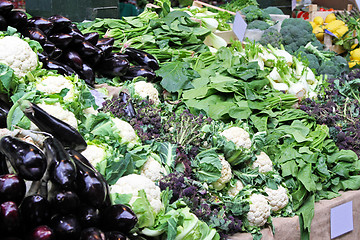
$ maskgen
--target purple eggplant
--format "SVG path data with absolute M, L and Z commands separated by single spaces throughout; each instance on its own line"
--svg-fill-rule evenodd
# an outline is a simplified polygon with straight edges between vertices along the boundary
M 45 150 L 45 155 L 48 161 L 49 166 L 48 171 L 50 178 L 51 182 L 62 189 L 70 190 L 75 188 L 75 183 L 77 175 L 77 168 L 73 160 L 68 153 L 64 148 L 60 141 L 55 138 L 50 137 L 45 139 L 43 143 Z
M 7 14 L 6 18 L 8 25 L 16 28 L 19 30 L 25 28 L 27 24 L 27 20 L 28 20 L 27 16 L 25 12 L 20 10 L 13 10 Z
M 6 119 L 11 106 L 10 105 L 7 101 L 5 101 L 0 98 L 0 128 L 6 128 L 7 126 Z
M 77 212 L 77 216 L 81 225 L 83 228 L 92 227 L 98 226 L 99 222 L 100 215 L 100 211 L 96 208 L 87 204 L 81 204 Z
M 6 156 L 4 154 L 0 153 L 0 176 L 5 174 L 9 174 L 9 169 L 8 169 Z M 1 182 L 0 184 L 1 186 Z M 0 194 L 1 195 L 1 192 Z M 1 200 L 0 201 L 1 203 Z M 1 197 L 0 198 L 1 199 Z
M 43 31 L 45 34 L 49 34 L 52 29 L 54 26 L 54 24 L 50 21 L 42 17 L 36 16 L 35 17 L 29 18 L 27 21 L 28 25 L 31 27 L 36 27 Z
M 114 204 L 102 211 L 100 221 L 102 228 L 106 231 L 117 231 L 121 230 L 122 232 L 127 233 L 135 226 L 138 221 L 136 215 L 132 210 L 132 209 L 125 205 L 121 204 Z
M 109 240 L 125 240 L 127 239 L 125 235 L 118 231 L 111 231 L 109 232 L 105 232 L 106 239 Z
M 5 18 L 1 15 L 0 16 L 0 31 L 6 31 L 8 26 L 8 24 Z
M 98 39 L 97 44 L 96 42 L 96 46 L 105 45 L 113 45 L 115 41 L 115 39 L 111 37 L 106 37 L 108 38 L 102 38 Z
M 0 141 L 0 150 L 9 160 L 12 166 L 21 178 L 32 181 L 36 181 L 40 180 L 43 176 L 45 172 L 47 166 L 47 162 L 44 153 L 36 146 L 32 144 L 11 136 L 4 136 Z
M 160 68 L 159 65 L 159 64 L 156 58 L 150 54 L 144 51 L 137 49 L 129 47 L 125 49 L 125 54 L 129 55 L 129 61 L 134 62 L 139 65 L 145 65 L 149 67 L 154 70 L 158 70 Z
M 94 65 L 99 62 L 103 55 L 103 53 L 101 49 L 95 46 L 89 42 L 87 41 L 83 41 L 79 46 L 78 53 L 82 56 L 84 61 L 91 65 Z
M 30 27 L 28 28 L 22 29 L 21 32 L 25 37 L 29 37 L 30 39 L 38 41 L 41 45 L 45 44 L 46 40 L 47 42 L 47 37 L 43 31 L 39 28 L 35 27 Z
M 86 84 L 92 87 L 94 87 L 95 83 L 95 74 L 93 70 L 88 64 L 84 63 L 83 62 L 82 69 L 78 71 L 80 78 L 84 80 Z
M 109 57 L 113 49 L 113 46 L 109 44 L 104 44 L 100 45 L 97 45 L 97 47 L 103 51 L 103 57 L 105 58 Z
M 57 212 L 63 214 L 68 214 L 73 213 L 77 211 L 80 205 L 80 200 L 78 196 L 74 191 L 70 191 L 57 189 L 54 192 L 50 194 L 52 196 L 49 196 L 50 200 L 51 207 L 52 209 L 56 209 Z
M 48 18 L 48 20 L 52 22 L 54 26 L 52 30 L 58 32 L 61 31 L 71 25 L 71 20 L 61 15 L 53 15 Z
M 130 65 L 129 61 L 128 60 L 124 58 L 118 57 L 115 55 L 111 55 L 110 57 L 103 60 L 97 65 L 97 69 L 99 73 L 105 76 L 110 77 L 122 76 L 125 75 Z
M 72 40 L 73 39 L 71 44 L 78 45 L 82 43 L 85 39 L 84 35 L 82 34 L 80 30 L 78 30 L 76 26 L 74 27 L 69 26 L 67 31 L 66 29 L 65 33 L 66 33 L 72 36 Z
M 20 102 L 20 108 L 29 119 L 42 131 L 47 132 L 55 138 L 61 142 L 64 147 L 76 150 L 81 151 L 85 150 L 87 146 L 86 142 L 82 136 L 75 128 L 71 126 L 67 123 L 51 115 L 41 108 L 35 104 L 25 100 Z
M 53 216 L 50 222 L 50 226 L 53 230 L 55 235 L 55 239 L 58 240 L 78 240 L 80 236 L 81 232 L 81 227 L 78 220 L 74 215 L 70 214 L 71 215 L 57 215 Z
M 32 230 L 30 232 L 28 235 L 28 236 L 27 240 L 55 240 L 54 232 L 53 231 L 49 226 L 45 225 L 41 225 L 36 227 Z
M 147 78 L 148 81 L 152 81 L 156 76 L 155 72 L 150 68 L 146 66 L 140 66 L 134 65 L 129 67 L 126 73 L 126 74 L 122 77 L 127 80 L 131 80 L 136 77 L 140 77 L 139 76 Z
M 31 229 L 35 227 L 40 225 L 45 224 L 50 220 L 50 205 L 46 197 L 43 196 L 39 194 L 33 194 L 35 195 L 26 196 L 23 200 L 19 208 L 22 219 L 22 221 L 26 223 L 26 228 Z
M 122 91 L 122 92 L 119 93 L 119 97 L 123 103 L 124 102 L 126 104 L 124 110 L 127 116 L 131 118 L 135 117 L 136 116 L 136 112 L 133 105 L 131 100 L 129 94 L 126 93 Z
M 26 187 L 25 182 L 22 178 L 17 175 L 13 174 L 6 174 L 4 175 L 0 175 L 0 203 L 7 201 L 12 201 L 18 204 L 22 201 L 25 195 L 26 191 Z
M 9 13 L 14 7 L 13 3 L 10 1 L 4 0 L 0 0 L 0 13 L 1 15 L 5 15 Z
M 84 34 L 85 41 L 87 41 L 91 43 L 92 45 L 96 45 L 99 39 L 99 33 L 95 32 L 92 32 Z
M 106 240 L 105 235 L 101 230 L 95 227 L 91 227 L 89 228 L 83 229 L 81 233 L 80 240 Z
M 70 67 L 77 71 L 83 69 L 83 65 L 84 63 L 80 55 L 75 51 L 66 51 L 64 52 L 63 53 L 61 57 L 62 61 L 62 62 L 66 62 Z
M 52 53 L 50 54 L 49 55 L 51 59 L 52 60 L 56 60 L 60 58 L 63 52 L 61 49 L 56 47 Z M 71 75 L 72 73 L 71 74 L 67 74 L 67 75 Z
M 37 52 L 37 54 L 39 61 L 43 63 L 49 61 L 49 56 L 44 50 L 43 52 L 39 53 L 41 52 Z
M 15 202 L 11 201 L 7 201 L 0 204 L 0 228 L 2 228 L 2 233 L 4 233 L 4 231 L 8 233 L 14 233 L 19 232 L 19 231 L 21 227 L 21 220 L 18 206 Z
M 46 40 L 42 46 L 44 50 L 48 55 L 52 55 L 54 52 L 56 48 L 56 45 L 48 40 Z
M 54 43 L 56 46 L 62 49 L 64 49 L 68 47 L 68 45 L 72 42 L 73 38 L 70 34 L 62 33 L 57 33 L 53 34 L 48 37 L 50 41 Z
M 44 68 L 48 69 L 49 70 L 56 70 L 59 74 L 71 76 L 73 74 L 75 74 L 75 70 L 74 70 L 70 67 L 67 65 L 54 60 L 49 60 L 44 62 Z

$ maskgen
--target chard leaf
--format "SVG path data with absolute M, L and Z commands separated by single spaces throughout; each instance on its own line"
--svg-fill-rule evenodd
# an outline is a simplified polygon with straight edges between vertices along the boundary
M 311 192 L 316 190 L 316 185 L 312 177 L 312 168 L 311 164 L 307 164 L 300 168 L 297 178 L 303 184 L 307 191 Z
M 358 190 L 360 187 L 360 175 L 353 175 L 355 176 L 350 176 L 349 179 L 343 180 L 341 183 L 343 191 L 344 190 Z
M 286 162 L 283 164 L 281 164 L 282 175 L 283 177 L 290 176 L 296 177 L 298 173 L 298 168 L 297 164 L 295 160 L 291 160 L 287 162 Z

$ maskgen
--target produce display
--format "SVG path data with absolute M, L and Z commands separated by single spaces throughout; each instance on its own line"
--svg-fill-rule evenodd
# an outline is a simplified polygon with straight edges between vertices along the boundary
M 251 233 L 254 239 L 261 239 L 261 229 L 272 225 L 272 218 L 299 216 L 302 239 L 309 239 L 316 201 L 340 197 L 340 191 L 360 189 L 359 102 L 359 71 L 355 65 L 350 72 L 347 59 L 357 57 L 356 48 L 347 56 L 325 50 L 311 23 L 302 19 L 285 19 L 278 31 L 266 16 L 279 13 L 276 8 L 260 9 L 255 1 L 237 1 L 251 24 L 268 24 L 260 41 L 233 41 L 229 46 L 214 34 L 215 30 L 227 29 L 226 16 L 201 8 L 172 9 L 169 1 L 155 1 L 157 8 L 147 8 L 137 16 L 118 19 L 97 19 L 93 21 L 75 22 L 59 14 L 49 17 L 31 16 L 14 9 L 10 1 L 0 0 L 0 9 L 0 139 L 0 231 L 4 239 L 46 240 L 51 239 L 174 239 L 226 239 L 239 232 Z

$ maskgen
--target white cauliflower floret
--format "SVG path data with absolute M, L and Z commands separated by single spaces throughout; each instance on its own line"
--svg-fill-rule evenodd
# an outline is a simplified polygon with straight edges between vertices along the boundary
M 163 204 L 162 204 L 160 195 L 161 191 L 159 187 L 151 180 L 144 176 L 135 174 L 131 174 L 126 176 L 119 178 L 115 184 L 110 187 L 110 193 L 112 194 L 116 193 L 121 194 L 132 194 L 132 197 L 129 203 L 131 206 L 138 197 L 138 193 L 140 190 L 144 190 L 146 194 L 148 200 L 153 209 L 157 214 L 163 208 Z
M 264 189 L 268 196 L 266 196 L 266 200 L 267 199 L 272 211 L 275 212 L 280 210 L 285 207 L 288 203 L 289 202 L 289 198 L 287 192 L 287 190 L 282 186 L 278 186 L 278 188 L 277 190 L 271 189 L 267 187 Z
M 145 98 L 149 97 L 149 100 L 152 100 L 154 104 L 158 104 L 160 103 L 158 90 L 154 87 L 152 83 L 148 83 L 144 81 L 139 81 L 134 83 L 134 87 L 135 93 L 139 95 L 140 97 L 145 99 Z
M 231 180 L 232 176 L 231 165 L 226 161 L 224 157 L 220 155 L 219 158 L 221 162 L 222 165 L 221 176 L 217 181 L 212 184 L 213 186 L 216 190 L 220 190 L 224 188 L 226 184 L 227 183 Z
M 239 127 L 232 127 L 230 128 L 225 130 L 220 134 L 223 136 L 229 141 L 230 141 L 234 142 L 237 147 L 241 147 L 239 146 L 249 149 L 251 146 L 251 141 L 249 133 L 243 129 Z
M 271 160 L 268 155 L 264 152 L 261 152 L 260 155 L 255 156 L 258 158 L 253 162 L 252 168 L 256 169 L 258 166 L 260 174 L 261 173 L 265 173 L 273 170 L 273 164 Z
M 14 70 L 15 75 L 19 77 L 23 77 L 30 71 L 34 70 L 38 65 L 38 60 L 37 55 L 31 48 L 27 42 L 15 36 L 6 36 L 0 39 L 0 62 L 7 65 Z
M 93 144 L 88 144 L 86 149 L 80 153 L 94 166 L 94 167 L 105 158 L 106 154 L 106 153 L 105 149 L 100 147 Z
M 92 107 L 90 107 L 83 110 L 84 115 L 85 114 L 88 114 L 97 115 L 98 113 L 99 112 Z
M 40 80 L 36 85 L 36 89 L 40 91 L 48 94 L 52 94 L 59 93 L 64 89 L 70 89 L 64 97 L 64 100 L 70 100 L 74 98 L 75 93 L 75 89 L 74 85 L 72 81 L 61 75 L 57 75 L 59 76 L 47 76 Z
M 230 189 L 229 187 L 228 194 L 229 196 L 234 197 L 241 191 L 244 187 L 243 183 L 239 180 L 237 180 L 235 184 L 235 186 L 231 187 Z
M 135 131 L 131 125 L 129 123 L 118 118 L 113 118 L 112 120 L 118 130 L 118 133 L 123 141 L 127 143 L 134 142 L 137 140 L 137 136 Z
M 54 104 L 49 104 L 43 103 L 37 104 L 37 105 L 49 114 L 65 122 L 76 129 L 78 128 L 78 125 L 77 120 L 74 114 L 70 111 L 63 109 L 61 105 L 58 102 Z M 34 125 L 36 124 L 31 123 L 31 125 L 30 129 L 33 130 L 38 130 L 38 128 Z
M 252 194 L 249 198 L 250 203 L 250 207 L 249 211 L 247 215 L 247 221 L 248 219 L 250 225 L 255 226 L 262 226 L 266 223 L 268 218 L 270 217 L 271 209 L 271 208 L 266 199 L 264 195 L 258 194 Z
M 160 180 L 166 173 L 166 169 L 156 160 L 151 156 L 150 155 L 147 159 L 146 163 L 142 166 L 141 171 L 141 175 L 142 175 L 150 179 L 155 182 L 156 181 Z

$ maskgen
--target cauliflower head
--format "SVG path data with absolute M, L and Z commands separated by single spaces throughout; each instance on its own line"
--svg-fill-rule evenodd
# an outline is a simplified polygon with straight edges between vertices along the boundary
M 161 191 L 159 187 L 150 179 L 144 176 L 136 174 L 131 174 L 122 177 L 118 179 L 116 183 L 110 187 L 110 194 L 116 193 L 121 194 L 132 194 L 132 197 L 129 203 L 131 206 L 138 197 L 138 193 L 140 190 L 144 190 L 146 194 L 148 200 L 150 204 L 156 213 L 159 213 L 163 206 L 160 195 Z
M 220 190 L 224 188 L 226 184 L 227 183 L 231 181 L 232 175 L 231 166 L 228 161 L 225 160 L 224 156 L 220 155 L 219 158 L 221 162 L 222 166 L 221 172 L 221 176 L 220 177 L 216 182 L 212 183 L 212 185 L 216 190 Z
M 154 104 L 158 104 L 160 103 L 158 90 L 154 87 L 152 83 L 150 83 L 143 81 L 139 81 L 134 83 L 134 90 L 137 95 L 144 99 L 148 97 L 149 97 L 149 101 L 150 99 Z
M 127 143 L 136 142 L 138 138 L 135 131 L 131 125 L 127 122 L 118 118 L 112 118 L 113 123 L 114 123 L 116 128 L 117 128 L 119 136 L 120 136 L 123 142 Z
M 67 78 L 61 75 L 55 75 L 53 76 L 47 76 L 38 81 L 36 85 L 36 89 L 47 94 L 52 94 L 59 93 L 64 89 L 70 89 L 64 97 L 64 100 L 70 100 L 74 98 L 75 92 L 75 86 L 73 82 Z
M 150 155 L 147 159 L 146 163 L 142 166 L 141 171 L 141 175 L 146 177 L 150 179 L 155 182 L 156 181 L 160 180 L 167 172 L 165 168 L 156 160 L 151 156 Z
M 49 104 L 43 103 L 37 104 L 37 105 L 49 114 L 65 122 L 76 129 L 78 128 L 78 125 L 77 120 L 73 112 L 63 109 L 63 107 L 58 102 L 54 104 Z M 38 130 L 37 126 L 35 124 L 31 123 L 30 129 L 33 130 Z
M 225 130 L 220 134 L 223 136 L 229 141 L 232 141 L 238 147 L 243 147 L 249 149 L 251 146 L 251 141 L 249 133 L 242 128 L 238 127 L 232 127 L 230 128 Z
M 267 200 L 264 195 L 260 194 L 252 194 L 249 198 L 250 203 L 250 207 L 249 211 L 247 215 L 247 221 L 248 219 L 250 225 L 253 226 L 264 226 L 267 221 L 267 220 L 270 216 L 271 212 L 271 208 Z
M 37 55 L 31 48 L 27 42 L 18 37 L 14 36 L 6 36 L 0 39 L 0 62 L 7 65 L 14 70 L 14 74 L 19 77 L 24 77 L 28 72 L 33 70 L 37 68 L 38 64 L 38 59 Z
M 256 169 L 258 166 L 260 174 L 261 173 L 265 173 L 273 170 L 273 164 L 271 160 L 268 155 L 264 152 L 261 152 L 260 154 L 256 156 L 257 158 L 253 163 L 252 168 Z
M 235 184 L 235 186 L 229 188 L 228 191 L 228 195 L 231 197 L 235 197 L 244 187 L 243 183 L 239 180 L 237 180 Z
M 94 144 L 88 144 L 86 149 L 80 153 L 95 167 L 96 167 L 98 163 L 100 163 L 106 156 L 107 155 L 105 149 L 101 147 Z
M 282 209 L 288 204 L 289 200 L 289 199 L 286 188 L 285 188 L 282 186 L 278 186 L 278 189 L 276 190 L 268 188 L 267 187 L 264 189 L 268 196 L 266 196 L 266 200 L 267 199 L 272 211 L 274 212 L 278 211 Z

